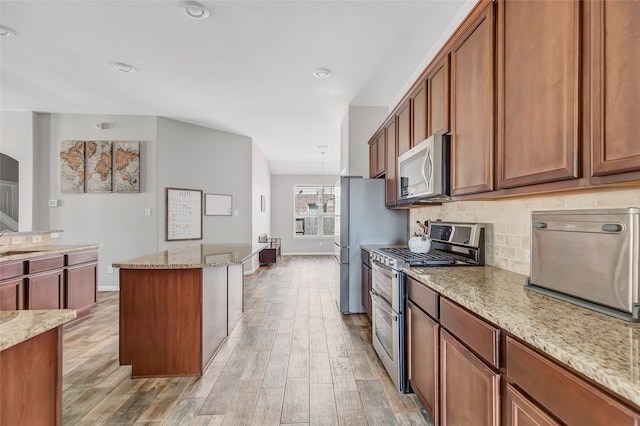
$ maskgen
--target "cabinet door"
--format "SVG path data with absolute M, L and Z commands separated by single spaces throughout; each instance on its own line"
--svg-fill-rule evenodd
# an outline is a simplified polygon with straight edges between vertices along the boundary
M 427 136 L 427 92 L 426 81 L 421 83 L 411 96 L 411 142 L 412 140 L 411 146 L 415 146 L 425 140 Z
M 409 301 L 408 308 L 407 332 L 408 336 L 408 378 L 412 388 L 418 396 L 425 408 L 433 418 L 434 424 L 439 424 L 439 368 L 438 357 L 439 325 L 412 303 Z
M 27 309 L 62 309 L 64 305 L 63 274 L 63 270 L 55 270 L 44 273 L 30 275 L 27 279 Z
M 451 103 L 452 165 L 452 195 L 463 195 L 493 190 L 494 124 L 494 13 L 493 5 L 489 5 L 486 10 L 463 36 L 451 53 Z
M 387 207 L 392 207 L 396 205 L 397 201 L 397 173 L 396 134 L 396 126 L 395 117 L 393 117 L 390 122 L 385 128 L 386 143 L 385 170 L 385 203 Z
M 0 283 L 0 311 L 5 310 L 20 310 L 24 309 L 24 288 L 22 279 L 16 279 L 14 280 L 10 280 Z
M 374 137 L 369 143 L 369 177 L 374 178 L 377 172 L 378 168 L 377 161 L 378 161 L 377 148 L 377 139 Z
M 412 145 L 411 136 L 411 126 L 409 102 L 406 102 L 399 110 L 397 114 L 397 145 L 398 149 L 397 156 L 400 156 L 411 149 Z
M 385 173 L 386 158 L 386 154 L 385 133 L 383 129 L 378 137 L 376 142 L 377 168 L 376 172 L 376 176 L 379 176 Z
M 361 302 L 364 309 L 367 314 L 370 315 L 370 307 L 371 309 L 370 300 L 370 296 L 369 292 L 370 284 L 370 274 L 371 268 L 367 265 L 365 263 L 361 263 Z
M 559 426 L 561 425 L 545 412 L 521 394 L 509 384 L 507 384 L 506 399 L 506 404 L 507 426 Z
M 592 107 L 591 111 L 592 133 L 592 176 L 600 176 L 640 170 L 640 101 L 640 57 L 637 53 L 640 49 L 640 32 L 637 24 L 640 20 L 640 1 L 594 1 L 588 3 L 591 7 L 591 55 L 592 77 L 591 83 Z
M 498 9 L 498 187 L 505 188 L 577 178 L 579 157 L 579 114 L 580 14 L 578 1 L 525 0 L 521 1 L 499 1 Z
M 500 375 L 496 373 L 474 355 L 445 330 L 441 330 L 440 336 L 441 388 L 442 403 L 441 407 L 442 425 L 449 426 L 466 426 L 470 425 L 481 426 L 498 426 L 500 422 L 500 412 L 499 408 L 500 394 Z
M 428 134 L 444 134 L 449 132 L 449 61 L 449 55 L 446 55 L 428 76 L 428 86 L 427 90 L 428 98 Z
M 91 264 L 68 268 L 66 272 L 65 289 L 65 300 L 66 298 L 65 308 L 70 309 L 75 309 L 81 312 L 91 309 L 97 305 L 97 264 Z

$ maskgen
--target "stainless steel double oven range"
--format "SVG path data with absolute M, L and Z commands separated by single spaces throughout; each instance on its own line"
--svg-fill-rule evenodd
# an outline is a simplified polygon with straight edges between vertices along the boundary
M 406 349 L 405 326 L 406 296 L 403 270 L 410 267 L 455 266 L 471 266 L 484 265 L 484 225 L 475 223 L 433 222 L 429 226 L 428 235 L 432 242 L 430 252 L 422 254 L 412 252 L 406 247 L 382 247 L 373 249 L 370 254 L 372 270 L 372 288 L 371 292 L 372 308 L 372 322 L 373 346 L 389 375 L 399 391 L 409 392 L 406 368 Z

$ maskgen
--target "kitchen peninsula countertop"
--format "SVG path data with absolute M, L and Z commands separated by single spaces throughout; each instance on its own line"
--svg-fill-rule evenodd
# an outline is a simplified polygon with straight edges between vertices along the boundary
M 266 246 L 266 243 L 255 248 L 250 244 L 201 244 L 192 246 L 171 249 L 150 255 L 138 257 L 133 259 L 117 263 L 113 263 L 113 267 L 125 269 L 181 269 L 204 268 L 239 265 L 255 255 Z
M 10 250 L 0 251 L 0 262 L 20 260 L 28 260 L 28 259 L 42 256 L 56 254 L 63 254 L 78 251 L 97 249 L 102 246 L 98 244 L 92 245 L 48 245 L 40 246 L 18 247 L 12 247 Z M 18 252 L 20 253 L 6 255 L 7 252 Z
M 565 302 L 535 293 L 524 288 L 526 276 L 487 266 L 483 267 L 422 267 L 406 269 L 406 274 L 410 276 L 496 325 L 615 393 L 640 406 L 640 324 L 628 322 L 611 317 Z
M 62 309 L 64 310 L 30 310 L 8 311 L 0 311 L 0 352 L 61 325 L 76 317 L 76 310 Z

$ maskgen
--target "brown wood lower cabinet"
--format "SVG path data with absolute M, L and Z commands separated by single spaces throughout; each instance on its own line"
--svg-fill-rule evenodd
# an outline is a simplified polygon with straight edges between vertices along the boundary
M 65 308 L 70 309 L 74 309 L 78 311 L 78 317 L 88 314 L 90 309 L 97 306 L 97 290 L 96 286 L 97 266 L 97 262 L 93 264 L 68 268 L 66 271 L 65 288 L 65 293 L 66 299 Z
M 62 374 L 61 329 L 57 327 L 0 352 L 0 425 L 62 425 Z
M 27 309 L 35 310 L 38 309 L 62 309 L 64 308 L 63 269 L 31 275 L 26 279 L 27 285 Z
M 500 374 L 495 372 L 471 352 L 454 337 L 443 329 L 440 334 L 441 391 L 442 405 L 442 425 L 451 426 L 500 426 Z
M 407 299 L 407 372 L 411 387 L 433 419 L 436 426 L 557 426 L 561 425 L 618 426 L 640 426 L 640 410 L 577 373 L 569 367 L 558 363 L 545 354 L 518 339 L 469 310 L 448 299 L 408 275 L 406 279 Z
M 565 424 L 572 425 L 607 426 L 613 425 L 620 426 L 637 426 L 640 422 L 640 416 L 600 390 L 526 345 L 509 336 L 506 340 L 507 378 L 509 382 L 521 389 L 531 398 Z
M 435 426 L 440 423 L 439 400 L 439 334 L 440 326 L 431 318 L 413 303 L 409 301 L 408 306 L 407 334 L 408 338 L 408 379 L 411 387 L 433 419 Z
M 8 280 L 0 283 L 0 310 L 19 310 L 24 309 L 24 286 L 23 279 Z
M 369 256 L 369 252 L 363 249 L 361 251 L 361 257 L 362 261 L 361 266 L 361 301 L 362 305 L 371 321 L 371 300 L 372 278 L 372 272 L 370 264 Z
M 506 413 L 507 425 L 514 426 L 561 426 L 561 424 L 555 420 L 549 415 L 519 392 L 511 385 L 507 383 L 506 390 Z

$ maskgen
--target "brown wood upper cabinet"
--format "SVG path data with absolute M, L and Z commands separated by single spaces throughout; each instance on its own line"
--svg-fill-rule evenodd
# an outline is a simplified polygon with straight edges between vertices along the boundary
M 449 55 L 446 55 L 433 69 L 427 76 L 427 93 L 428 103 L 427 107 L 428 115 L 427 126 L 429 135 L 436 134 L 446 134 L 449 130 L 449 98 L 450 94 L 449 77 Z
M 397 158 L 396 123 L 395 116 L 392 116 L 388 123 L 384 126 L 384 130 L 386 138 L 385 175 L 385 205 L 388 207 L 394 207 L 397 203 Z
M 638 78 L 640 74 L 640 57 L 637 53 L 640 46 L 640 32 L 637 24 L 640 20 L 640 1 L 593 1 L 587 3 L 591 8 L 590 20 L 591 72 L 591 128 L 592 176 L 602 176 L 627 172 L 640 171 L 640 103 L 640 84 Z
M 410 102 L 406 101 L 398 110 L 396 114 L 397 118 L 396 120 L 397 130 L 397 155 L 398 157 L 410 150 L 412 146 L 411 129 Z
M 497 5 L 498 105 L 498 133 L 497 178 L 499 189 L 570 179 L 579 177 L 580 71 L 580 3 L 576 1 L 512 1 L 500 0 Z
M 493 190 L 494 126 L 494 5 L 489 5 L 457 42 L 451 53 L 451 123 L 452 145 L 452 195 L 457 196 L 471 194 Z
M 385 173 L 385 162 L 386 154 L 385 135 L 384 131 L 379 131 L 369 142 L 369 146 L 370 178 L 378 177 Z
M 427 84 L 424 80 L 414 91 L 410 98 L 411 120 L 411 147 L 415 146 L 425 140 L 428 134 L 427 129 Z

